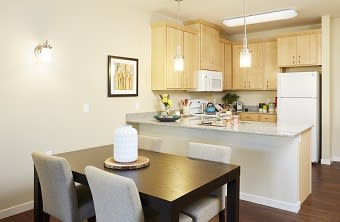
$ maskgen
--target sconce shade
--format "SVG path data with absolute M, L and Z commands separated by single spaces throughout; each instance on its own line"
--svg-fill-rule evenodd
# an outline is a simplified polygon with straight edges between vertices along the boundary
M 49 62 L 51 61 L 52 51 L 52 47 L 49 45 L 47 39 L 42 45 L 38 45 L 35 49 L 34 52 L 37 58 L 41 60 L 43 62 Z

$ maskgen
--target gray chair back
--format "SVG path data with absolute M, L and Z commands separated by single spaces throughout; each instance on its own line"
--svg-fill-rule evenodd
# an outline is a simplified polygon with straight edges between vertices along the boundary
M 193 158 L 211 161 L 223 163 L 230 163 L 230 161 L 232 150 L 230 147 L 210 144 L 199 143 L 193 142 L 189 142 L 189 145 L 187 155 L 188 157 Z
M 72 173 L 67 161 L 63 158 L 58 157 L 54 156 L 50 156 L 42 153 L 32 152 L 32 157 L 38 176 L 40 182 L 43 202 L 43 211 L 53 216 L 62 221 L 67 222 L 73 222 L 80 221 L 80 217 L 78 208 L 77 195 L 75 185 L 73 178 Z
M 206 160 L 211 161 L 223 163 L 230 163 L 232 148 L 228 147 L 229 146 L 224 146 L 209 144 L 199 143 L 193 142 L 189 142 L 188 153 L 187 151 L 187 156 L 191 158 Z M 224 186 L 218 189 L 211 193 L 209 194 L 217 197 L 221 197 L 220 209 L 224 209 L 225 207 L 225 200 L 227 185 L 224 185 Z
M 88 165 L 85 169 L 86 176 L 91 190 L 95 207 L 96 215 L 96 221 L 99 222 L 118 221 L 125 222 L 144 222 L 144 217 L 139 195 L 137 188 L 133 180 L 128 178 L 113 174 L 97 168 Z
M 160 152 L 162 143 L 162 139 L 161 139 L 157 137 L 148 136 L 142 135 L 138 135 L 138 148 L 142 149 L 149 150 L 157 152 Z

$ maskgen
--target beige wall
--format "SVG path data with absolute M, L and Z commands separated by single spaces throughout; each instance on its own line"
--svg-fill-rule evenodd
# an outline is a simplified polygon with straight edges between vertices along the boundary
M 13 0 L 2 2 L 0 10 L 0 66 L 1 70 L 0 75 L 0 159 L 0 214 L 8 208 L 31 201 L 33 197 L 33 166 L 30 155 L 33 150 L 43 151 L 52 150 L 56 153 L 111 143 L 113 130 L 124 123 L 126 112 L 139 112 L 159 110 L 158 92 L 153 93 L 150 89 L 150 22 L 151 14 L 123 5 L 124 1 L 103 0 L 97 1 L 86 0 L 56 1 L 33 0 L 27 1 Z M 139 97 L 107 98 L 107 54 L 139 58 Z M 53 58 L 51 63 L 47 65 L 39 62 L 33 54 L 34 47 L 47 39 L 53 47 Z M 340 19 L 335 19 L 332 24 L 334 31 L 333 37 L 334 43 L 332 71 L 334 78 L 340 78 L 335 74 L 340 71 L 338 50 L 339 46 L 335 39 L 340 39 Z M 175 103 L 175 110 L 179 99 L 188 97 L 220 100 L 224 93 L 208 94 L 176 92 L 170 92 Z M 274 96 L 275 92 L 257 92 L 251 95 L 240 91 L 242 102 L 255 106 L 261 99 Z M 340 141 L 335 138 L 332 142 L 336 156 L 340 156 Z M 333 131 L 339 130 L 340 119 L 335 117 Z M 82 106 L 86 103 L 90 104 L 90 113 L 84 113 Z M 333 81 L 332 93 L 337 96 L 339 89 L 335 85 L 337 81 Z M 333 114 L 340 109 L 335 97 Z
M 340 129 L 340 101 L 338 95 L 340 95 L 340 41 L 339 43 L 340 35 L 340 17 L 336 18 L 331 18 L 331 43 L 330 56 L 331 54 L 330 63 L 331 87 L 330 94 L 331 92 L 330 104 L 331 102 L 331 123 L 332 121 L 331 130 L 331 139 L 333 159 L 335 161 L 340 161 L 340 139 L 339 135 Z
M 71 150 L 112 143 L 113 130 L 124 123 L 126 112 L 149 111 L 153 109 L 152 98 L 153 94 L 150 90 L 150 61 L 151 45 L 149 21 L 151 16 L 139 10 L 122 6 L 116 1 L 108 0 L 92 1 L 88 0 L 56 1 L 30 0 L 31 1 L 12 0 L 1 2 L 0 15 L 0 25 L 1 29 L 0 40 L 0 105 L 0 176 L 0 215 L 2 210 L 33 200 L 33 166 L 30 155 L 33 150 L 43 151 L 52 150 L 56 153 Z M 134 97 L 107 98 L 107 55 L 114 55 L 139 58 L 139 97 Z M 53 61 L 48 65 L 40 63 L 34 55 L 33 51 L 35 46 L 47 39 L 53 47 Z M 83 109 L 84 102 L 90 104 L 90 113 L 84 113 Z M 140 103 L 137 110 L 135 103 Z

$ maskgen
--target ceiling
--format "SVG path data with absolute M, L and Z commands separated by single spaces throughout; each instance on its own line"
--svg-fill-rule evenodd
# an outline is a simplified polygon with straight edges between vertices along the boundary
M 247 25 L 247 31 L 251 32 L 297 26 L 317 24 L 321 24 L 321 16 L 325 15 L 336 16 L 340 16 L 340 0 L 246 0 L 246 8 L 247 14 L 257 14 L 262 12 L 273 11 L 290 8 L 296 9 L 298 12 L 298 16 L 294 18 L 287 20 L 263 23 L 261 24 Z M 222 19 L 243 16 L 244 12 L 243 10 L 244 5 L 242 0 L 182 0 L 180 7 L 180 16 L 182 20 L 198 19 L 198 18 L 206 20 L 216 24 L 222 26 L 227 34 L 238 34 L 242 32 L 242 27 L 236 27 L 232 28 L 223 26 Z M 124 0 L 135 7 L 142 8 L 155 14 L 159 14 L 176 19 L 177 17 L 177 3 L 173 0 Z

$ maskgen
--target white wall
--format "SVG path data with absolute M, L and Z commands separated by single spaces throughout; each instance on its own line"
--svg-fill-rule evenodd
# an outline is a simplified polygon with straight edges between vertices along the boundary
M 109 0 L 94 1 L 90 0 L 54 1 L 34 0 L 26 1 L 14 0 L 1 2 L 0 13 L 0 25 L 1 29 L 0 40 L 0 66 L 1 70 L 0 79 L 0 158 L 0 215 L 2 210 L 33 200 L 33 165 L 30 154 L 34 150 L 40 151 L 53 150 L 55 153 L 112 143 L 113 130 L 125 122 L 125 112 L 148 111 L 153 109 L 150 86 L 150 65 L 151 41 L 149 24 L 151 15 L 138 9 L 123 7 L 123 1 Z M 107 55 L 113 55 L 139 58 L 139 97 L 131 97 L 107 98 Z M 53 47 L 53 61 L 48 65 L 40 63 L 34 55 L 33 51 L 35 47 L 47 39 Z M 83 113 L 83 103 L 90 103 L 90 113 Z M 136 110 L 135 103 L 139 103 L 140 108 Z

